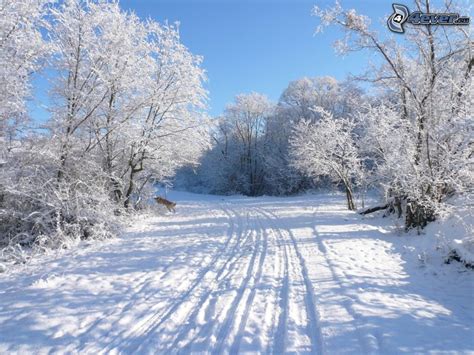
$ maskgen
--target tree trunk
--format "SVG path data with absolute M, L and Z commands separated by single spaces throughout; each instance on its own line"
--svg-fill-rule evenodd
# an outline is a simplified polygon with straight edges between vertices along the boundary
M 347 182 L 345 185 L 347 202 L 348 209 L 352 211 L 356 209 L 355 204 L 353 198 L 353 194 L 351 189 Z
M 65 152 L 60 154 L 60 165 L 57 174 L 57 179 L 58 183 L 62 181 L 64 176 L 64 171 L 66 163 L 67 155 Z
M 397 210 L 397 214 L 398 218 L 401 218 L 403 210 L 402 207 L 402 202 L 400 197 L 396 196 L 394 202 L 394 206 Z
M 113 197 L 114 201 L 118 203 L 122 198 L 122 192 L 121 185 L 118 179 L 114 177 L 110 177 L 110 186 L 112 194 L 112 199 Z
M 136 171 L 135 170 L 133 167 L 131 167 L 129 179 L 128 187 L 125 193 L 124 207 L 127 209 L 130 207 L 130 201 L 131 195 L 133 191 L 134 185 L 134 176 Z
M 65 169 L 69 151 L 69 137 L 71 130 L 70 124 L 67 128 L 66 134 L 65 141 L 61 146 L 60 157 L 60 165 L 57 174 L 57 179 L 58 183 L 61 182 L 64 176 L 64 171 Z

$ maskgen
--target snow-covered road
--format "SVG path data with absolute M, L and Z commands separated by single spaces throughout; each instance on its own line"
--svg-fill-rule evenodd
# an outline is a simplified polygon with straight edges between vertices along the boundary
M 67 251 L 59 256 L 42 257 L 24 269 L 0 276 L 0 352 L 37 353 L 61 352 L 82 353 L 229 353 L 246 352 L 269 353 L 409 353 L 437 351 L 463 353 L 474 352 L 473 272 L 464 270 L 457 265 L 443 265 L 436 260 L 421 263 L 415 250 L 425 237 L 398 236 L 378 219 L 366 219 L 345 210 L 343 196 L 327 195 L 280 198 L 213 197 L 174 192 L 169 197 L 178 201 L 178 214 L 145 218 L 135 222 L 122 237 L 85 248 Z

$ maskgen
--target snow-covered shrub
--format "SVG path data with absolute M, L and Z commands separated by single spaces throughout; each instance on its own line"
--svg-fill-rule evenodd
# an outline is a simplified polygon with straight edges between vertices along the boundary
M 445 204 L 445 208 L 440 214 L 438 221 L 429 225 L 426 229 L 426 233 L 437 236 L 438 244 L 441 252 L 445 258 L 446 262 L 449 263 L 454 260 L 460 262 L 469 267 L 474 268 L 474 220 L 472 212 L 474 206 L 474 202 L 472 193 L 466 193 L 450 198 Z
M 453 240 L 450 246 L 451 251 L 448 255 L 448 261 L 455 260 L 464 263 L 467 267 L 474 268 L 474 237 L 470 236 L 472 237 L 468 237 L 461 239 L 457 239 Z
M 59 180 L 57 174 L 57 165 L 58 159 L 51 155 L 48 145 L 44 141 L 42 146 L 36 142 L 33 147 L 23 146 L 12 151 L 1 170 L 0 200 L 0 248 L 15 245 L 44 248 L 57 248 L 66 247 L 72 243 L 82 239 L 101 239 L 109 237 L 117 232 L 118 224 L 114 213 L 117 207 L 113 204 L 108 195 L 104 178 L 94 162 L 78 164 Z

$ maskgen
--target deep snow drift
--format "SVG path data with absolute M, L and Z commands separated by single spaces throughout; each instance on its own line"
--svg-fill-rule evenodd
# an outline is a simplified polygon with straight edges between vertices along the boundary
M 121 238 L 65 252 L 58 256 L 45 256 L 22 268 L 0 275 L 0 353 L 95 352 L 149 353 L 192 352 L 234 353 L 246 351 L 268 353 L 296 352 L 301 353 L 359 353 L 474 352 L 474 272 L 456 263 L 446 265 L 433 249 L 432 235 L 417 236 L 400 234 L 388 219 L 362 217 L 345 209 L 343 195 L 319 195 L 285 198 L 216 197 L 173 192 L 167 197 L 178 201 L 177 214 L 143 218 L 134 222 Z

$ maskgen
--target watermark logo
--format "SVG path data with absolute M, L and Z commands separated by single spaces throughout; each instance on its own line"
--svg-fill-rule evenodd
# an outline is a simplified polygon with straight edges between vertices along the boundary
M 394 11 L 387 21 L 388 28 L 393 32 L 398 33 L 404 33 L 404 24 L 409 23 L 413 25 L 470 25 L 470 18 L 465 16 L 461 16 L 457 13 L 425 13 L 418 11 L 411 13 L 407 7 L 401 4 L 393 3 L 392 7 Z

